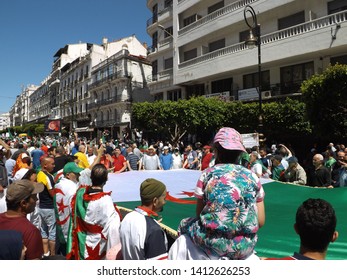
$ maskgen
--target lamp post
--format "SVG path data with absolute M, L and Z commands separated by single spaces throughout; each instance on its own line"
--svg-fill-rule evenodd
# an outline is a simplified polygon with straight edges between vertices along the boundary
M 259 106 L 259 120 L 258 124 L 259 134 L 259 141 L 261 145 L 264 141 L 263 136 L 264 138 L 263 131 L 263 121 L 262 98 L 262 93 L 261 95 L 262 87 L 261 62 L 261 34 L 260 25 L 257 21 L 257 16 L 253 8 L 249 5 L 247 5 L 244 10 L 244 19 L 248 27 L 250 28 L 249 33 L 249 37 L 246 39 L 245 44 L 250 49 L 256 46 L 258 47 L 258 78 L 259 86 L 258 84 Z M 246 17 L 248 12 L 251 16 L 251 21 Z

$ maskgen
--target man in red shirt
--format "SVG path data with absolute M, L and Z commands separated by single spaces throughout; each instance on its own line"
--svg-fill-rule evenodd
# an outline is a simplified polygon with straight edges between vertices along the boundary
M 211 153 L 211 147 L 207 145 L 206 144 L 203 148 L 203 155 L 201 163 L 201 170 L 203 170 L 209 167 L 209 164 L 213 156 L 213 153 Z
M 116 147 L 114 151 L 113 152 L 112 158 L 112 162 L 114 169 L 114 173 L 120 173 L 126 170 L 127 166 L 126 159 L 121 153 L 121 151 L 119 147 Z
M 37 199 L 37 194 L 44 190 L 43 184 L 31 182 L 30 180 L 23 179 L 25 180 L 18 180 L 10 185 L 7 190 L 6 196 L 7 212 L 0 214 L 0 230 L 14 230 L 22 233 L 23 239 L 23 243 L 26 247 L 25 259 L 31 260 L 34 259 L 41 259 L 43 252 L 43 246 L 41 234 L 39 230 L 26 218 L 26 215 L 34 211 L 35 209 Z

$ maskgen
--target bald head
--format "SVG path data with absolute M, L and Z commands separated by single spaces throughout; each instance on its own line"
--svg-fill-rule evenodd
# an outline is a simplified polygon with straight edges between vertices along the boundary
M 54 162 L 54 158 L 50 157 L 46 156 L 48 157 L 44 157 L 41 161 L 41 165 L 42 171 L 52 172 L 55 166 Z
M 79 148 L 79 152 L 80 152 L 84 153 L 85 151 L 85 146 L 84 145 L 80 145 Z
M 315 154 L 313 157 L 313 164 L 316 168 L 322 165 L 323 165 L 324 158 L 322 154 Z

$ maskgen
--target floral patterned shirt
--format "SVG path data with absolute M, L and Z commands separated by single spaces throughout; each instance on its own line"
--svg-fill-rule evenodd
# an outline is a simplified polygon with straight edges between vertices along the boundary
M 191 237 L 193 242 L 204 250 L 206 254 L 228 259 L 245 259 L 254 253 L 254 248 L 257 241 L 257 232 L 259 228 L 256 203 L 263 201 L 265 195 L 261 184 L 257 175 L 240 165 L 230 164 L 218 164 L 205 170 L 201 175 L 197 183 L 195 191 L 195 197 L 203 200 L 205 205 L 198 220 L 189 218 L 182 221 L 179 230 L 180 234 L 186 233 Z

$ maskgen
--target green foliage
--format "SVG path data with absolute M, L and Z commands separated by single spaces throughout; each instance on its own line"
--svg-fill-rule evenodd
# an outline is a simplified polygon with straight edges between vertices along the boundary
M 324 139 L 334 139 L 339 140 L 346 139 L 347 131 L 347 65 L 341 65 L 337 64 L 333 66 L 329 66 L 322 74 L 315 75 L 308 80 L 304 81 L 301 87 L 307 109 L 307 113 L 312 125 L 314 134 Z
M 270 136 L 274 139 L 283 139 L 287 135 L 293 135 L 299 137 L 309 135 L 311 132 L 311 127 L 309 122 L 306 117 L 306 107 L 304 103 L 293 99 L 288 98 L 283 102 L 273 102 L 264 104 L 263 108 L 264 114 L 264 129 L 265 135 Z
M 35 129 L 35 130 L 34 134 L 37 135 L 43 135 L 44 133 L 44 124 L 38 124 Z
M 186 100 L 180 100 L 176 102 L 168 101 L 159 101 L 152 103 L 145 102 L 133 104 L 132 112 L 133 124 L 135 127 L 163 135 L 165 137 L 171 138 L 171 141 L 176 142 L 188 132 L 190 133 L 205 134 L 209 135 L 224 126 L 228 126 L 233 127 L 241 133 L 250 133 L 258 130 L 259 116 L 259 103 L 226 102 L 216 98 L 211 98 L 199 97 Z M 306 135 L 311 132 L 309 123 L 306 119 L 306 107 L 304 103 L 289 98 L 284 101 L 267 103 L 263 104 L 263 116 L 264 132 L 267 138 L 283 139 L 287 134 Z
M 176 102 L 168 101 L 159 101 L 152 103 L 145 102 L 143 103 L 134 103 L 132 109 L 133 125 L 139 128 L 145 128 L 150 131 L 162 134 L 167 137 L 171 138 L 171 141 L 176 142 L 188 132 L 191 133 L 195 133 L 198 131 L 206 131 L 212 127 L 221 126 L 225 120 L 226 108 L 224 101 L 214 98 L 198 97 L 187 100 L 180 100 Z

